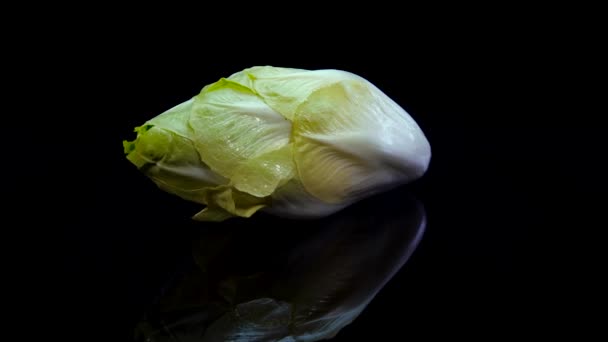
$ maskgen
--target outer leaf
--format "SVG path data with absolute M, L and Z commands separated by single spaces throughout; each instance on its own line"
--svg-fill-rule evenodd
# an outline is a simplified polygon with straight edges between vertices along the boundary
M 300 178 L 306 190 L 323 201 L 334 203 L 350 202 L 408 181 L 417 177 L 425 171 L 430 157 L 430 147 L 416 124 L 404 110 L 368 82 L 356 80 L 343 80 L 315 91 L 297 109 L 294 126 L 295 158 Z
M 223 79 L 203 89 L 195 99 L 189 123 L 194 131 L 192 138 L 202 158 L 211 169 L 227 178 L 232 178 L 240 166 L 251 159 L 281 148 L 289 143 L 291 128 L 291 123 L 265 104 L 262 100 L 249 89 L 234 82 Z
M 217 210 L 215 208 L 220 208 L 235 216 L 249 217 L 266 205 L 271 200 L 255 197 L 246 193 L 238 191 L 230 186 L 220 186 L 205 193 L 205 203 L 209 205 L 209 209 Z M 200 219 L 200 217 L 195 217 L 195 219 Z
M 295 165 L 292 155 L 292 144 L 288 144 L 281 148 L 264 154 L 255 158 L 249 160 L 241 165 L 236 172 L 232 179 L 234 187 L 239 190 L 258 197 L 263 197 L 270 196 L 278 188 L 295 176 Z
M 346 79 L 360 79 L 360 77 L 348 72 L 337 70 L 318 70 L 312 71 L 300 69 L 286 68 L 281 68 L 266 66 L 246 69 L 229 77 L 229 79 L 239 83 L 251 89 L 262 98 L 268 105 L 291 121 L 293 121 L 296 110 L 299 105 L 306 100 L 311 93 L 327 85 Z

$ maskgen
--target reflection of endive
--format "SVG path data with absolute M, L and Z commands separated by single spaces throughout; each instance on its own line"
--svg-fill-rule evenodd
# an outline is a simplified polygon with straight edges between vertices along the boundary
M 221 230 L 205 231 L 195 245 L 193 265 L 190 272 L 186 272 L 163 296 L 138 327 L 136 333 L 147 341 L 197 342 L 202 341 L 315 341 L 330 338 L 355 319 L 379 291 L 403 265 L 417 246 L 425 228 L 426 220 L 424 210 L 420 203 L 403 192 L 392 192 L 360 203 L 324 220 L 303 222 L 285 221 L 266 217 L 260 219 L 271 221 L 258 223 L 279 228 L 252 229 L 248 226 L 229 226 Z

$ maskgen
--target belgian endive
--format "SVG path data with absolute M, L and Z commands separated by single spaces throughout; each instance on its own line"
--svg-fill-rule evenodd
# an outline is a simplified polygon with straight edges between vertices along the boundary
M 407 112 L 369 81 L 352 73 L 339 70 L 309 70 L 261 66 L 246 69 L 204 87 L 199 94 L 151 119 L 135 129 L 137 136 L 134 141 L 123 143 L 128 159 L 165 191 L 207 206 L 193 217 L 204 221 L 220 221 L 234 216 L 249 217 L 261 209 L 276 215 L 295 218 L 315 218 L 329 215 L 363 198 L 418 179 L 426 172 L 431 158 L 430 144 L 419 126 Z

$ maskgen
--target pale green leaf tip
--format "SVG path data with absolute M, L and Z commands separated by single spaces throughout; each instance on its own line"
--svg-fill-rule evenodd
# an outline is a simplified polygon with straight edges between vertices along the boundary
M 212 222 L 221 222 L 233 217 L 235 216 L 222 208 L 213 208 L 207 207 L 192 217 L 195 221 Z
M 123 146 L 123 152 L 126 156 L 127 160 L 128 160 L 138 168 L 138 169 L 144 166 L 148 161 L 137 153 L 136 150 L 137 143 L 141 135 L 150 130 L 155 125 L 148 124 L 143 125 L 135 127 L 133 131 L 138 134 L 133 141 L 123 140 L 122 144 Z
M 135 141 L 131 141 L 123 140 L 123 145 L 124 153 L 127 155 L 135 150 Z

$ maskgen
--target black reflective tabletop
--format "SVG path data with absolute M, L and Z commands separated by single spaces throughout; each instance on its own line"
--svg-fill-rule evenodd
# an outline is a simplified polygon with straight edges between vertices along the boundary
M 539 55 L 517 54 L 508 40 L 480 39 L 462 40 L 465 36 L 448 34 L 442 39 L 414 43 L 403 37 L 403 51 L 360 36 L 359 45 L 334 40 L 330 50 L 297 49 L 284 42 L 245 49 L 230 40 L 211 41 L 209 49 L 199 53 L 169 48 L 178 43 L 153 36 L 138 45 L 120 35 L 93 45 L 50 69 L 54 80 L 64 78 L 70 83 L 50 102 L 37 101 L 35 108 L 57 114 L 46 116 L 50 124 L 39 123 L 60 145 L 61 153 L 51 153 L 44 143 L 32 150 L 39 166 L 25 171 L 36 188 L 29 193 L 34 209 L 27 216 L 43 218 L 45 224 L 23 229 L 35 245 L 22 251 L 44 251 L 31 268 L 23 269 L 35 278 L 32 293 L 41 294 L 49 303 L 32 305 L 32 321 L 51 322 L 46 336 L 82 341 L 318 341 L 388 341 L 423 340 L 444 334 L 465 338 L 476 336 L 489 340 L 510 334 L 520 339 L 528 328 L 541 332 L 558 324 L 570 290 L 555 290 L 573 278 L 563 275 L 566 268 L 584 269 L 586 264 L 573 262 L 575 242 L 584 227 L 598 227 L 587 215 L 603 203 L 594 199 L 600 188 L 590 178 L 601 173 L 598 168 L 583 168 L 598 157 L 592 147 L 599 137 L 596 126 L 572 119 L 579 111 L 563 115 L 549 106 L 558 102 L 548 83 L 559 79 Z M 122 140 L 132 138 L 133 127 L 198 93 L 203 86 L 252 65 L 271 65 L 311 69 L 334 68 L 351 71 L 373 82 L 414 118 L 430 141 L 432 156 L 428 171 L 416 181 L 362 200 L 329 217 L 312 220 L 283 219 L 261 212 L 248 219 L 236 218 L 220 223 L 197 222 L 190 219 L 202 207 L 162 191 L 124 158 Z M 38 181 L 40 164 L 49 182 Z M 77 57 L 81 64 L 67 63 Z

